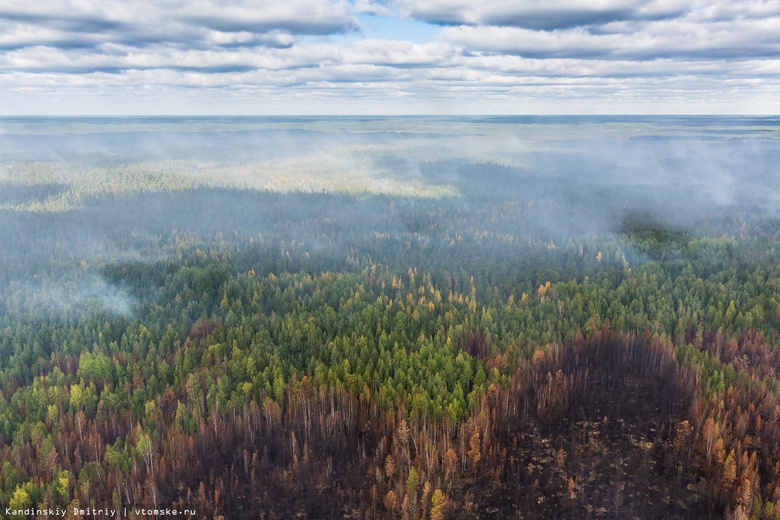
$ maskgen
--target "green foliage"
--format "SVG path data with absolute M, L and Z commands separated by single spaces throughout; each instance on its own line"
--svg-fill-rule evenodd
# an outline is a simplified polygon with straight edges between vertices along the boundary
M 284 482 L 295 482 L 310 469 L 305 461 L 308 436 L 282 422 L 293 416 L 306 423 L 313 412 L 299 403 L 336 396 L 356 406 L 408 422 L 416 433 L 436 425 L 451 436 L 473 422 L 483 402 L 510 388 L 525 366 L 544 361 L 559 345 L 574 343 L 610 330 L 673 344 L 679 368 L 692 378 L 708 403 L 718 403 L 737 388 L 780 393 L 772 350 L 754 348 L 751 343 L 776 345 L 780 328 L 780 264 L 774 242 L 761 227 L 754 235 L 703 237 L 633 215 L 623 222 L 622 235 L 539 236 L 512 222 L 527 220 L 526 206 L 519 203 L 482 204 L 467 211 L 453 202 L 424 208 L 405 198 L 302 197 L 320 212 L 333 210 L 335 217 L 324 219 L 301 204 L 305 226 L 320 226 L 320 232 L 293 240 L 295 219 L 283 202 L 259 193 L 275 221 L 273 238 L 174 233 L 155 237 L 164 261 L 114 261 L 83 269 L 138 303 L 129 310 L 112 312 L 94 302 L 78 307 L 55 307 L 41 295 L 53 287 L 77 288 L 80 278 L 44 278 L 35 289 L 11 283 L 0 294 L 0 394 L 3 504 L 66 504 L 91 497 L 107 485 L 120 502 L 133 493 L 154 497 L 157 488 L 147 481 L 123 489 L 121 479 L 154 474 L 158 482 L 173 482 L 156 468 L 191 450 L 209 451 L 202 444 L 207 432 L 216 438 L 260 435 L 260 424 L 284 433 L 294 457 L 280 461 L 284 449 L 272 443 L 253 460 L 246 442 L 238 466 L 253 468 L 285 464 Z M 394 491 L 415 499 L 432 477 L 413 465 L 411 452 L 406 452 L 402 480 Z M 375 207 L 388 208 L 371 222 L 383 232 L 364 233 L 340 206 L 365 214 Z M 431 517 L 443 518 L 448 497 L 437 487 L 431 498 Z M 322 414 L 332 427 L 346 414 L 332 401 Z M 333 445 L 339 448 L 339 436 L 323 426 Z M 207 494 L 225 484 L 210 482 Z

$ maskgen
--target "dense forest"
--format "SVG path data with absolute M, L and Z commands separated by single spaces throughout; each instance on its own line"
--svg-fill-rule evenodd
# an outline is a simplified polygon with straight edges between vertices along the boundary
M 435 152 L 442 138 L 426 127 L 417 135 L 375 129 L 336 138 L 308 130 L 241 134 L 235 159 L 226 160 L 222 133 L 210 152 L 201 131 L 193 139 L 193 160 L 180 150 L 163 162 L 134 133 L 120 146 L 86 138 L 45 136 L 57 157 L 39 156 L 41 135 L 15 135 L 0 141 L 0 241 L 0 517 L 43 518 L 53 514 L 128 517 L 266 518 L 441 519 L 468 518 L 714 518 L 773 520 L 780 518 L 780 227 L 769 159 L 778 153 L 774 141 L 725 136 L 716 142 L 700 140 L 688 160 L 668 120 L 654 129 L 665 138 L 621 140 L 604 156 L 569 136 L 550 138 L 551 129 L 519 127 L 537 138 L 524 156 L 489 160 L 492 149 Z M 371 172 L 349 177 L 337 154 L 323 158 L 321 149 L 338 146 L 354 165 L 370 165 Z M 317 148 L 314 158 L 280 145 L 298 139 Z M 739 185 L 704 183 L 731 170 L 745 178 Z M 653 173 L 642 169 L 632 158 L 656 157 Z M 94 146 L 66 157 L 60 147 Z M 483 143 L 459 130 L 452 139 Z M 657 183 L 677 172 L 681 180 Z

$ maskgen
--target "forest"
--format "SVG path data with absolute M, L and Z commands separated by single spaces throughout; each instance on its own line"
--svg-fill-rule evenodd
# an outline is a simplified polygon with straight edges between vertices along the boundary
M 177 515 L 193 518 L 334 519 L 669 518 L 778 520 L 780 507 L 780 195 L 775 183 L 780 120 L 692 119 L 278 119 L 174 120 L 0 120 L 0 494 L 1 518 L 82 517 L 150 518 Z

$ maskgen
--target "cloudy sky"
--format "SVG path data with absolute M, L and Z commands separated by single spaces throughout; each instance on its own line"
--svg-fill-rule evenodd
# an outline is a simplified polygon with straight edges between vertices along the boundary
M 780 114 L 780 0 L 35 0 L 0 0 L 0 115 L 37 114 L 563 114 L 658 113 Z

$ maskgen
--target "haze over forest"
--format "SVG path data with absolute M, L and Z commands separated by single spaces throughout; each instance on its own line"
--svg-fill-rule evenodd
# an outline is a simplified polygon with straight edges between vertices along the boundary
M 10 518 L 38 517 L 45 508 L 116 510 L 121 517 L 144 518 L 136 509 L 194 511 L 192 517 L 257 518 L 748 518 L 774 520 L 780 516 L 780 361 L 777 332 L 780 328 L 780 190 L 775 177 L 780 158 L 780 117 L 603 116 L 595 117 L 297 117 L 7 117 L 0 119 L 0 501 Z
M 731 230 L 721 224 L 739 216 L 761 221 L 778 217 L 780 190 L 775 181 L 780 126 L 776 118 L 706 117 L 426 117 L 380 118 L 365 117 L 143 118 L 5 118 L 0 136 L 3 227 L 3 275 L 8 283 L 30 283 L 24 275 L 84 277 L 88 283 L 68 296 L 50 293 L 52 305 L 69 307 L 102 290 L 118 309 L 129 309 L 130 301 L 103 283 L 96 270 L 108 261 L 163 261 L 171 255 L 166 242 L 173 233 L 209 242 L 219 236 L 240 243 L 268 244 L 294 241 L 340 262 L 361 240 L 389 235 L 427 244 L 460 235 L 491 204 L 525 206 L 519 215 L 490 222 L 486 230 L 511 237 L 506 255 L 522 254 L 523 240 L 561 245 L 569 241 L 598 236 L 621 242 L 619 234 L 626 219 L 636 215 L 696 235 L 717 237 Z M 375 261 L 393 262 L 404 253 L 387 252 Z M 619 245 L 626 255 L 641 255 L 626 244 Z M 311 227 L 324 218 L 328 228 Z

